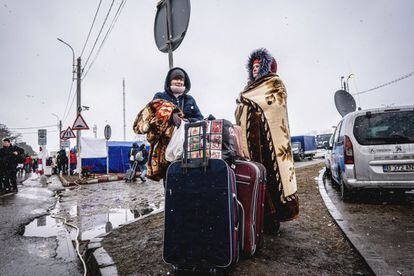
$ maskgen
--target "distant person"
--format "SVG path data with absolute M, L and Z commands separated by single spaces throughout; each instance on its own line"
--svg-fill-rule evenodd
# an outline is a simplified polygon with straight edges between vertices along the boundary
M 37 173 L 38 165 L 38 158 L 36 157 L 32 159 L 32 171 L 35 173 Z
M 3 146 L 0 150 L 0 157 L 3 176 L 0 178 L 4 178 L 4 187 L 6 191 L 11 191 L 16 193 L 18 192 L 16 175 L 17 175 L 17 164 L 23 161 L 24 151 L 23 149 L 17 146 L 11 144 L 10 138 L 4 138 L 3 141 Z
M 24 165 L 25 173 L 27 174 L 31 172 L 32 166 L 32 160 L 31 156 L 27 154 L 24 161 Z
M 135 141 L 132 145 L 132 149 L 131 147 L 128 157 L 129 157 L 130 165 L 130 167 L 133 168 L 133 166 L 136 161 L 136 156 L 138 152 L 139 148 L 137 143 Z M 136 176 L 134 173 L 132 181 L 136 181 Z
M 287 110 L 287 94 L 286 89 L 281 79 L 277 74 L 277 62 L 266 49 L 262 48 L 252 52 L 247 62 L 248 80 L 247 87 L 239 94 L 238 103 L 235 115 L 237 124 L 241 126 L 244 138 L 246 142 L 243 146 L 244 153 L 251 160 L 261 163 L 266 167 L 267 175 L 267 185 L 264 223 L 265 231 L 273 234 L 277 233 L 281 222 L 295 219 L 299 212 L 299 200 L 297 194 L 297 188 L 295 171 L 291 149 L 290 133 Z
M 173 114 L 173 120 L 175 125 L 179 125 L 182 119 L 185 119 L 191 122 L 202 120 L 203 116 L 200 111 L 198 107 L 194 98 L 188 94 L 191 88 L 191 82 L 189 76 L 182 68 L 176 67 L 169 70 L 166 77 L 164 85 L 164 92 L 159 92 L 155 94 L 153 100 L 158 99 L 166 100 L 172 103 L 183 112 L 177 112 Z
M 52 174 L 58 174 L 57 158 L 57 155 L 53 155 L 52 159 L 52 163 L 51 168 L 52 166 Z
M 70 152 L 70 158 L 69 156 L 70 160 L 69 159 L 70 166 L 70 170 L 72 173 L 73 174 L 75 172 L 77 164 L 77 158 L 75 153 L 72 149 Z M 66 160 L 67 162 L 67 159 Z
M 146 146 L 145 144 L 141 144 L 141 145 L 135 158 L 136 158 L 137 165 L 140 171 L 140 178 L 142 182 L 146 182 L 147 165 L 148 159 L 148 151 L 146 150 Z
M 18 163 L 17 166 L 17 173 L 19 178 L 22 178 L 23 176 L 24 168 L 24 164 L 22 163 Z
M 66 154 L 66 151 L 63 149 L 59 151 L 57 157 L 57 161 L 58 173 L 66 174 L 67 172 L 67 168 L 68 162 Z

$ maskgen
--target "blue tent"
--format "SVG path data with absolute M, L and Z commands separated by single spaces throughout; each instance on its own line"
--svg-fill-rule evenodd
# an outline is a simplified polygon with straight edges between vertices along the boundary
M 124 173 L 128 170 L 130 166 L 129 155 L 131 149 L 134 142 L 112 141 L 108 141 L 109 153 L 109 172 L 114 173 Z M 92 173 L 106 173 L 106 158 L 82 158 L 82 167 L 90 167 Z M 139 146 L 143 143 L 141 142 L 137 142 Z M 147 145 L 147 150 L 149 147 Z

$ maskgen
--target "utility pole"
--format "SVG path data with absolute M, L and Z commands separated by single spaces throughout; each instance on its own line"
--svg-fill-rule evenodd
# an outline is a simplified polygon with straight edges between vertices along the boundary
M 78 117 L 81 113 L 82 108 L 81 107 L 81 72 L 82 74 L 81 67 L 81 57 L 78 57 L 77 60 L 77 107 L 77 111 L 76 113 Z M 80 144 L 81 132 L 80 130 L 77 130 L 77 136 L 76 134 L 77 144 L 77 171 L 79 175 L 79 179 L 81 176 L 81 160 L 80 156 L 81 146 Z
M 123 80 L 123 138 L 125 142 L 126 140 L 126 125 L 125 108 L 125 77 Z
M 61 145 L 62 140 L 60 134 L 61 136 L 62 128 L 62 122 L 63 121 L 59 120 L 59 135 L 58 133 L 59 137 L 59 150 L 63 149 L 62 148 L 62 143 Z

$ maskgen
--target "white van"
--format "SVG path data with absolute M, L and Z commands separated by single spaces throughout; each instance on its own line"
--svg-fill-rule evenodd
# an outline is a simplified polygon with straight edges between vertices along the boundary
M 331 162 L 330 166 L 332 177 L 341 187 L 342 198 L 345 199 L 351 195 L 352 190 L 359 189 L 381 189 L 404 190 L 414 189 L 414 106 L 383 108 L 355 111 L 346 115 L 337 126 L 333 137 Z

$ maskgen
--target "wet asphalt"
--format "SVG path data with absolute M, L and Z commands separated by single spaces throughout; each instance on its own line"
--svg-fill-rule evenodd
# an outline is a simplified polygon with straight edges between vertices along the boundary
M 341 200 L 339 187 L 331 181 L 325 177 L 325 184 L 326 190 L 330 198 L 344 218 L 348 221 L 353 232 L 364 235 L 363 244 L 362 246 L 374 255 L 381 256 L 392 271 L 397 275 L 414 275 L 414 191 L 407 192 L 403 195 L 390 192 L 380 191 L 362 191 L 358 192 L 354 195 L 352 200 L 345 202 Z
M 25 226 L 37 218 L 41 220 L 35 220 L 37 224 L 42 225 L 45 218 L 46 210 L 55 204 L 56 200 L 54 196 L 55 192 L 62 189 L 60 182 L 56 177 L 49 178 L 49 183 L 41 184 L 40 178 L 30 177 L 23 184 L 18 186 L 19 190 L 17 194 L 4 195 L 0 197 L 0 275 L 81 275 L 82 271 L 76 256 L 58 253 L 61 249 L 58 245 L 58 240 L 56 236 L 44 237 L 28 237 L 24 236 Z

